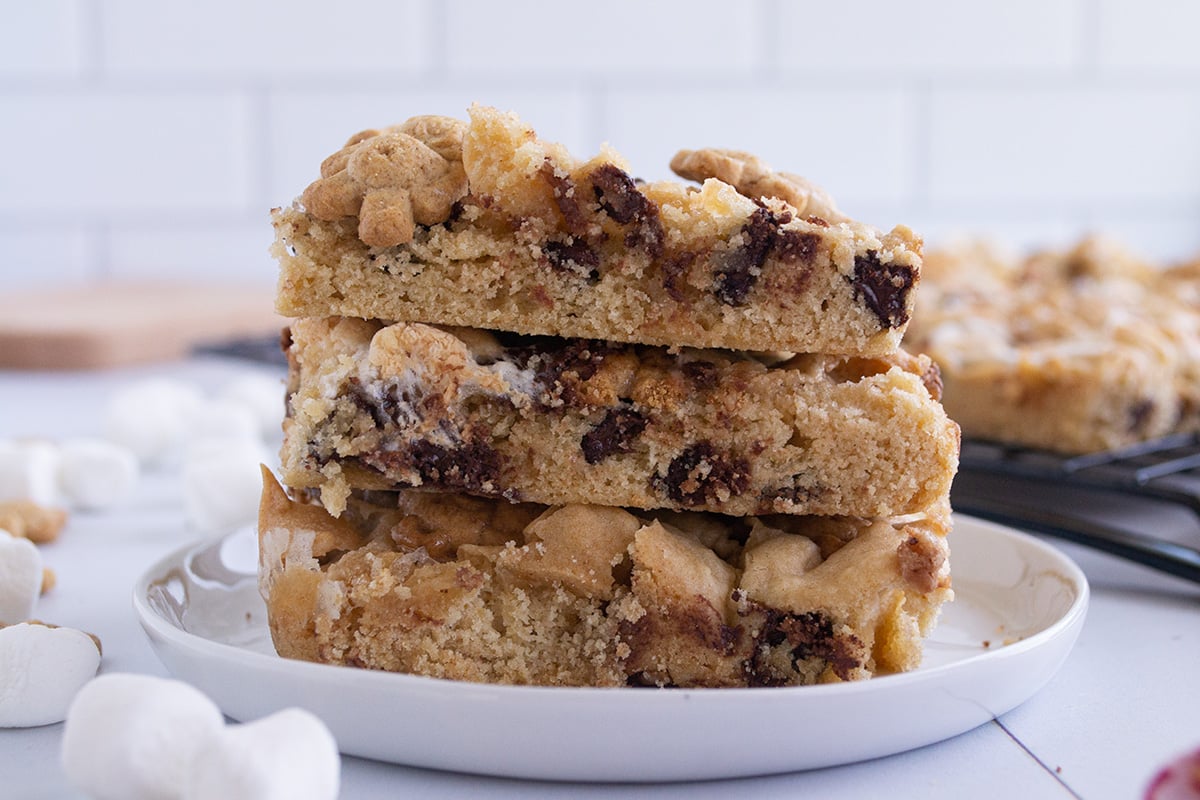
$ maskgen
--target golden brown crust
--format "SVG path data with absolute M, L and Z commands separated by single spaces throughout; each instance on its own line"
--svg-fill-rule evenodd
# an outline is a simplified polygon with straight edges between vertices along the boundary
M 703 183 L 706 179 L 715 178 L 733 186 L 738 192 L 753 199 L 773 197 L 787 202 L 801 218 L 814 217 L 828 223 L 836 223 L 849 220 L 837 208 L 832 198 L 822 189 L 801 176 L 773 171 L 765 162 L 751 154 L 740 151 L 714 148 L 695 150 L 680 150 L 670 162 L 671 169 L 681 177 Z

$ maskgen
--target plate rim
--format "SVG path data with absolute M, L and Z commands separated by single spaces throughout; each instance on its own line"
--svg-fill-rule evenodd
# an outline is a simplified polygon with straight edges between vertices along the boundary
M 861 702 L 861 696 L 879 693 L 929 692 L 948 681 L 969 677 L 973 668 L 1019 658 L 1070 634 L 1056 663 L 1050 668 L 1043 667 L 1035 686 L 1028 688 L 1031 678 L 1026 678 L 1015 702 L 1004 700 L 978 720 L 939 736 L 905 744 L 876 755 L 897 753 L 956 736 L 1007 712 L 1032 697 L 1055 675 L 1074 647 L 1092 594 L 1085 574 L 1069 556 L 1043 540 L 1010 527 L 956 513 L 956 523 L 964 522 L 1018 545 L 1025 561 L 1035 563 L 1040 571 L 1058 572 L 1076 594 L 1068 607 L 1040 631 L 1012 643 L 968 655 L 944 664 L 858 681 L 810 686 L 774 687 L 682 688 L 653 692 L 639 687 L 560 687 L 489 684 L 300 661 L 214 640 L 182 629 L 149 605 L 148 587 L 185 563 L 190 554 L 221 544 L 236 531 L 190 543 L 157 560 L 135 581 L 133 602 L 138 619 L 160 661 L 175 673 L 162 646 L 191 654 L 192 658 L 221 658 L 229 669 L 254 671 L 259 676 L 285 669 L 290 680 L 317 685 L 333 684 L 351 675 L 357 691 L 385 692 L 410 702 L 461 702 L 476 699 L 505 703 L 569 702 L 575 709 L 600 708 L 598 704 L 615 696 L 634 695 L 647 713 L 693 714 L 697 699 L 704 710 L 719 714 L 735 707 L 742 712 L 765 708 L 785 698 L 794 703 L 799 698 L 811 699 L 814 705 L 839 702 Z M 677 780 L 666 766 L 649 777 L 611 776 L 559 769 L 555 773 L 466 767 L 421 759 L 383 758 L 394 763 L 510 777 L 561 780 Z M 717 771 L 704 777 L 728 777 L 812 768 L 862 760 L 848 757 L 817 764 L 741 772 Z M 343 753 L 380 758 L 343 744 Z M 1025 555 L 1030 548 L 1037 556 Z
M 885 680 L 891 685 L 904 680 L 915 682 L 921 677 L 957 670 L 977 660 L 996 660 L 1003 655 L 1014 655 L 1040 646 L 1043 640 L 1054 638 L 1080 615 L 1086 613 L 1090 598 L 1090 586 L 1081 568 L 1062 551 L 1032 535 L 1007 526 L 955 512 L 955 520 L 967 520 L 1002 536 L 1014 539 L 1060 562 L 1054 566 L 1066 572 L 1070 583 L 1077 591 L 1075 600 L 1054 622 L 1036 633 L 1012 643 L 941 665 L 873 677 L 867 680 L 805 686 L 767 687 L 675 688 L 668 692 L 645 692 L 645 687 L 561 687 L 526 685 L 493 684 L 342 666 L 284 658 L 209 639 L 182 629 L 162 617 L 145 599 L 150 584 L 163 577 L 167 566 L 180 562 L 191 553 L 220 543 L 237 531 L 192 542 L 159 559 L 139 577 L 134 587 L 133 600 L 142 627 L 151 627 L 162 636 L 195 650 L 214 649 L 250 663 L 274 664 L 283 663 L 311 670 L 314 675 L 341 674 L 347 669 L 356 670 L 356 674 L 375 676 L 389 682 L 415 683 L 421 685 L 452 687 L 472 686 L 492 688 L 504 693 L 539 694 L 634 692 L 651 696 L 667 696 L 684 693 L 700 693 L 705 695 L 791 693 L 803 690 L 806 694 L 827 693 L 854 693 Z

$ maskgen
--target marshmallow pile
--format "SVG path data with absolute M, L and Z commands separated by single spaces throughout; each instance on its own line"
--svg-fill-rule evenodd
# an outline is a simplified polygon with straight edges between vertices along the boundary
M 76 438 L 57 443 L 45 440 L 0 440 L 0 501 L 28 501 L 41 506 L 55 506 L 61 504 L 80 510 L 104 510 L 121 503 L 131 495 L 139 474 L 138 460 L 127 448 L 100 439 Z
M 44 570 L 40 552 L 33 542 L 0 529 L 0 727 L 29 727 L 55 723 L 64 720 L 69 703 L 82 686 L 97 673 L 101 658 L 99 644 L 83 631 L 46 625 L 32 619 L 48 573 Z
M 79 692 L 69 710 L 62 742 L 62 764 L 71 784 L 98 800 L 330 800 L 337 797 L 340 779 L 340 760 L 336 743 L 325 725 L 314 714 L 291 708 L 241 725 L 226 725 L 220 711 L 205 695 L 184 682 L 141 675 L 109 674 L 95 679 Z
M 192 528 L 212 533 L 255 521 L 261 484 L 259 465 L 269 460 L 265 442 L 279 426 L 282 389 L 277 379 L 249 374 L 232 382 L 211 396 L 184 382 L 156 378 L 131 384 L 113 394 L 104 413 L 104 438 L 30 439 L 0 439 L 0 727 L 26 727 L 63 721 L 72 698 L 97 673 L 101 659 L 98 643 L 81 631 L 33 622 L 38 598 L 55 580 L 35 545 L 55 540 L 67 515 L 59 506 L 82 511 L 105 511 L 131 498 L 142 472 L 170 464 L 180 465 L 185 517 Z
M 245 375 L 209 395 L 187 382 L 160 378 L 137 381 L 114 392 L 105 406 L 103 438 L 70 438 L 58 443 L 46 440 L 0 440 L 0 501 L 27 501 L 46 507 L 60 505 L 83 511 L 103 511 L 120 505 L 132 495 L 142 472 L 168 466 L 181 467 L 185 517 L 192 528 L 211 533 L 255 521 L 261 484 L 258 464 L 271 461 L 266 442 L 278 433 L 283 393 L 279 380 L 263 375 Z
M 36 622 L 23 622 L 17 624 L 0 626 L 0 727 L 33 727 L 61 722 L 66 716 L 70 703 L 84 685 L 96 675 L 101 661 L 100 647 L 95 639 L 80 630 L 51 626 Z
M 41 555 L 34 543 L 25 538 L 13 536 L 8 530 L 0 529 L 0 624 L 11 624 L 23 622 L 32 618 L 37 601 L 41 593 L 44 577 L 44 569 Z
M 105 435 L 108 440 L 128 449 L 146 469 L 173 463 L 180 463 L 185 517 L 191 527 L 207 534 L 254 522 L 261 488 L 259 465 L 272 460 L 265 442 L 278 433 L 283 393 L 279 380 L 262 375 L 247 375 L 230 382 L 210 396 L 189 383 L 162 378 L 139 381 L 117 391 L 108 402 L 105 415 Z

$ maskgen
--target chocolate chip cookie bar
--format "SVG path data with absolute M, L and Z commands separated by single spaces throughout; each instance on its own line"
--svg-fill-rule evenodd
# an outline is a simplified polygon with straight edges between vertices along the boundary
M 411 324 L 336 318 L 297 320 L 290 330 L 291 385 L 282 461 L 284 482 L 294 488 L 317 489 L 326 508 L 340 515 L 351 490 L 414 487 L 549 504 L 577 503 L 717 512 L 736 515 L 775 513 L 887 517 L 921 512 L 947 495 L 958 455 L 958 429 L 938 404 L 938 372 L 928 358 L 897 353 L 877 358 L 813 355 L 787 356 L 686 348 L 678 350 L 591 340 L 538 337 Z
M 471 108 L 469 124 L 445 117 L 415 117 L 396 127 L 361 132 L 322 164 L 319 177 L 291 207 L 275 210 L 275 254 L 281 266 L 277 310 L 288 317 L 340 316 L 474 327 L 532 334 L 659 345 L 877 356 L 894 352 L 909 320 L 921 265 L 921 240 L 903 226 L 886 233 L 844 217 L 823 192 L 800 177 L 773 171 L 754 156 L 729 150 L 682 151 L 671 163 L 678 175 L 699 184 L 637 181 L 619 155 L 608 148 L 589 161 L 578 161 L 560 146 L 542 141 L 515 116 L 478 106 Z
M 291 499 L 264 468 L 264 491 L 260 521 L 260 588 L 267 605 L 273 641 L 283 657 L 469 681 L 560 686 L 656 686 L 707 687 L 799 685 L 852 680 L 913 668 L 920 662 L 922 642 L 949 596 L 945 505 L 894 520 L 782 515 L 740 518 L 690 512 L 648 512 L 590 505 L 541 506 L 426 492 L 355 492 L 340 519 L 320 508 Z
M 1109 242 L 1091 237 L 1067 251 L 1039 253 L 1025 258 L 1003 257 L 983 246 L 929 254 L 918 308 L 905 346 L 931 356 L 943 371 L 945 408 L 967 436 L 1077 454 L 1114 448 L 1179 431 L 1200 429 L 1200 269 L 1190 264 L 1163 271 L 1132 256 Z

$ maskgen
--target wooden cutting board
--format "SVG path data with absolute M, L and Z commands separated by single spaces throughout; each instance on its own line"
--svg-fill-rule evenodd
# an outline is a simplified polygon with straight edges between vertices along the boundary
M 242 338 L 277 335 L 286 322 L 273 311 L 274 288 L 202 284 L 112 283 L 76 287 L 0 293 L 0 368 L 33 369 L 90 369 L 181 358 L 200 345 L 216 344 Z

